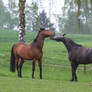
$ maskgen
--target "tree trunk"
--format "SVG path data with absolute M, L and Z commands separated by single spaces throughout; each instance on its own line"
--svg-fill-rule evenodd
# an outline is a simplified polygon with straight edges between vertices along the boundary
M 20 11 L 19 16 L 19 41 L 21 42 L 25 42 L 25 11 L 24 13 L 25 8 L 25 4 L 26 0 L 19 0 L 19 13 Z
M 91 8 L 91 12 L 92 10 L 92 0 L 90 0 Z
M 80 15 L 81 11 L 80 13 L 81 1 L 79 0 L 77 2 L 78 7 L 78 11 L 77 15 L 78 19 L 78 29 L 79 27 L 78 31 L 80 34 L 80 17 L 79 19 Z

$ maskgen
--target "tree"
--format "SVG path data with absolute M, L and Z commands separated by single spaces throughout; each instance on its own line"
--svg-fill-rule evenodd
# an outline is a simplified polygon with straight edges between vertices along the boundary
M 91 31 L 92 27 L 89 25 L 92 25 L 91 19 L 92 15 L 92 11 L 90 6 L 92 5 L 90 3 L 83 0 L 79 0 L 76 2 L 76 3 L 75 5 L 75 0 L 70 1 L 72 0 L 65 0 L 65 3 L 63 9 L 63 16 L 59 18 L 61 19 L 58 20 L 62 20 L 60 21 L 64 23 L 60 23 L 59 22 L 60 26 L 64 26 L 63 29 L 65 32 L 72 33 L 92 33 L 92 29 Z M 81 3 L 79 2 L 81 1 Z M 88 3 L 90 4 L 87 4 Z
M 80 18 L 79 18 L 81 14 L 80 8 L 81 6 L 81 0 L 75 0 L 75 4 L 77 5 L 78 9 L 77 10 L 77 14 L 78 26 L 78 31 L 80 34 Z
M 20 11 L 19 18 L 19 40 L 20 42 L 24 42 L 25 40 L 25 11 L 24 13 L 25 8 L 25 4 L 26 0 L 19 0 L 19 13 Z
M 34 31 L 33 28 L 34 24 L 35 25 L 37 17 L 38 17 L 38 6 L 36 2 L 32 2 L 31 6 L 30 7 L 27 3 L 25 11 L 26 13 L 26 22 L 27 22 L 26 26 L 26 30 L 30 31 L 28 30 L 33 31 Z
M 54 31 L 55 29 L 53 24 L 51 23 L 49 18 L 47 18 L 45 11 L 42 11 L 36 19 L 36 23 L 33 27 L 33 28 L 35 31 L 39 31 L 39 28 L 46 28 Z
M 12 30 L 16 30 L 14 29 L 15 27 L 18 28 L 18 6 L 16 2 L 14 1 L 16 0 L 8 0 L 8 6 L 6 7 L 8 10 L 8 11 L 10 14 L 11 20 L 10 18 L 8 25 L 9 23 L 10 28 L 8 29 Z
M 92 13 L 92 0 L 75 0 L 75 4 L 77 4 L 78 7 L 77 15 L 78 15 L 78 25 L 79 25 L 79 30 L 80 30 L 80 18 L 79 18 L 81 14 L 82 3 L 85 3 L 85 8 L 84 11 L 86 15 L 86 20 L 87 20 L 87 17 L 89 12 L 91 8 L 91 13 Z M 89 7 L 89 4 L 91 7 Z M 89 2 L 90 1 L 90 2 Z M 86 22 L 87 22 L 87 21 Z
M 1 1 L 3 0 L 0 0 L 0 29 L 6 29 L 9 25 L 10 27 L 9 22 L 10 18 L 11 20 L 10 14 L 7 9 L 4 5 L 5 4 Z
M 79 31 L 79 27 L 77 19 L 76 15 L 77 17 L 77 12 L 72 12 L 68 15 L 68 19 L 66 19 L 65 23 L 66 21 L 64 28 L 64 32 L 67 33 L 77 33 L 78 34 L 79 33 L 78 29 Z M 91 29 L 90 31 L 89 23 L 87 24 L 88 23 L 84 24 L 81 20 L 80 22 L 80 31 L 81 29 L 80 33 L 83 34 L 88 34 L 92 33 Z

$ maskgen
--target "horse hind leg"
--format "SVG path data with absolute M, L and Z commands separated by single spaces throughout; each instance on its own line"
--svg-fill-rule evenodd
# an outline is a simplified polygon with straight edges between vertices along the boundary
M 17 74 L 19 71 L 19 58 L 20 57 L 16 56 L 16 64 Z
M 22 77 L 21 72 L 22 67 L 24 62 L 24 61 L 21 57 L 19 64 L 17 61 L 17 65 L 18 77 L 21 78 Z
M 35 58 L 32 62 L 32 77 L 34 80 L 34 76 L 35 66 Z
M 16 63 L 17 73 L 18 71 L 18 67 L 19 69 L 18 63 L 17 61 Z

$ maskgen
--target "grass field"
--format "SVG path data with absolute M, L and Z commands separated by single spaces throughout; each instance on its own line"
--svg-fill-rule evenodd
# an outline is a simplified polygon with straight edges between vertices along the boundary
M 10 59 L 10 52 L 11 48 L 14 43 L 18 42 L 18 32 L 8 31 L 0 31 L 0 92 L 91 92 L 92 90 L 92 65 L 87 65 L 87 71 L 84 75 L 83 70 L 83 65 L 80 65 L 78 68 L 77 72 L 78 80 L 80 80 L 76 83 L 77 82 L 72 82 L 68 81 L 71 79 L 71 70 L 70 63 L 68 59 L 68 56 L 67 51 L 65 47 L 62 43 L 54 42 L 56 41 L 51 41 L 49 38 L 45 40 L 43 51 L 44 52 L 43 59 L 43 80 L 40 80 L 39 77 L 39 70 L 38 63 L 36 63 L 35 77 L 34 81 L 31 76 L 32 72 L 32 68 L 31 61 L 28 61 L 24 64 L 22 72 L 23 77 L 21 78 L 17 78 L 17 72 L 13 73 L 11 73 L 9 69 Z M 92 35 L 88 35 L 68 34 L 65 36 L 68 37 L 72 39 L 76 42 L 86 47 L 92 47 Z M 37 33 L 33 33 L 29 32 L 31 33 L 26 33 L 26 43 L 31 43 L 32 41 L 35 37 Z M 58 33 L 57 35 L 59 35 Z

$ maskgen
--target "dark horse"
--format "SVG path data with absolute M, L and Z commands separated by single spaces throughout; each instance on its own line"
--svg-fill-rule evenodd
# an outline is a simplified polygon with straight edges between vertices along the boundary
M 21 72 L 22 66 L 24 62 L 24 60 L 32 60 L 32 67 L 33 65 L 32 72 L 32 78 L 34 78 L 35 65 L 35 61 L 38 60 L 39 67 L 40 71 L 40 79 L 42 79 L 42 59 L 43 53 L 42 49 L 44 44 L 44 41 L 46 37 L 51 37 L 55 35 L 56 34 L 52 31 L 46 30 L 43 28 L 41 28 L 37 36 L 32 43 L 28 45 L 22 42 L 20 42 L 14 45 L 13 46 L 11 50 L 11 57 L 10 66 L 10 70 L 11 72 L 15 72 L 15 62 L 16 60 L 16 64 L 18 75 L 18 77 L 22 77 Z
M 51 39 L 54 40 L 55 40 L 59 42 L 63 42 L 68 51 L 69 57 L 70 62 L 71 62 L 72 76 L 72 80 L 70 81 L 77 81 L 76 70 L 79 64 L 88 64 L 92 63 L 92 48 L 86 48 L 76 43 L 69 38 L 62 36 L 56 36 Z

